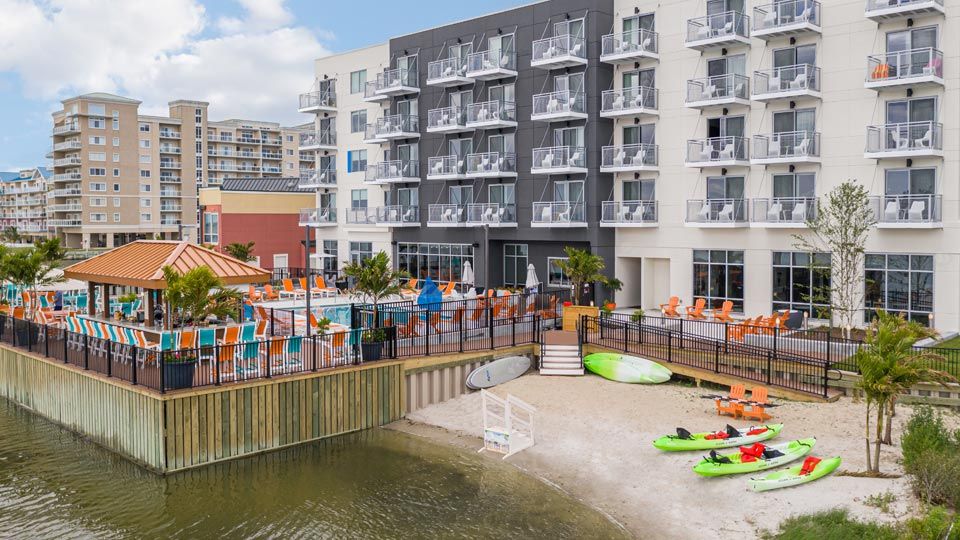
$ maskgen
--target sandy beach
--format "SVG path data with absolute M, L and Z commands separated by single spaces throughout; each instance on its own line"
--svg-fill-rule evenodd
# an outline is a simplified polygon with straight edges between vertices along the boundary
M 530 374 L 493 389 L 500 396 L 510 393 L 537 407 L 535 446 L 506 460 L 526 472 L 542 478 L 612 517 L 638 538 L 754 538 L 763 529 L 774 530 L 786 516 L 846 506 L 854 516 L 884 522 L 903 517 L 917 508 L 906 478 L 874 479 L 835 475 L 808 485 L 759 494 L 748 489 L 746 476 L 702 478 L 690 470 L 702 453 L 663 453 L 652 447 L 651 441 L 682 426 L 693 432 L 721 429 L 728 422 L 738 427 L 750 424 L 715 415 L 712 401 L 698 397 L 711 391 L 672 384 L 656 386 L 620 384 L 594 376 L 574 377 L 546 377 Z M 844 397 L 836 403 L 820 404 L 778 401 L 772 422 L 786 423 L 779 441 L 813 436 L 818 439 L 813 454 L 823 457 L 838 455 L 844 460 L 840 470 L 859 471 L 865 468 L 863 432 L 864 405 Z M 389 427 L 476 450 L 481 446 L 482 426 L 480 393 L 474 393 L 409 414 L 407 419 Z M 895 423 L 895 446 L 883 448 L 882 471 L 899 474 L 899 434 L 910 413 L 909 407 L 901 404 Z M 867 497 L 891 491 L 897 498 L 886 513 L 863 503 Z M 501 457 L 486 453 L 493 460 Z

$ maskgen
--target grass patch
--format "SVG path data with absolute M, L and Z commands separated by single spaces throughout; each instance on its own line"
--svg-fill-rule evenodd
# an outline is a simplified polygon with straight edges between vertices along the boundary
M 897 540 L 901 537 L 897 529 L 891 526 L 859 521 L 850 517 L 846 509 L 835 509 L 816 513 L 788 518 L 780 524 L 779 530 L 775 533 L 764 533 L 761 537 L 767 540 Z
M 897 500 L 896 495 L 889 491 L 886 492 L 868 496 L 864 502 L 865 505 L 872 507 L 878 508 L 881 512 L 889 514 L 891 509 L 891 505 Z
M 933 347 L 940 348 L 956 348 L 960 349 L 960 334 L 948 340 L 937 343 L 933 345 Z

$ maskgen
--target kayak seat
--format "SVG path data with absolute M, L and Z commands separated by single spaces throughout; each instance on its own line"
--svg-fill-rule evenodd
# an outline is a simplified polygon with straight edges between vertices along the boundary
M 684 440 L 692 440 L 693 438 L 692 434 L 687 430 L 681 427 L 676 428 L 677 433 L 676 438 Z
M 776 449 L 766 448 L 763 452 L 763 459 L 772 459 L 778 457 L 784 456 L 784 453 Z
M 730 437 L 737 437 L 741 436 L 741 435 L 740 431 L 736 428 L 728 424 L 727 424 L 725 430 L 726 428 L 726 434 Z
M 761 428 L 756 428 L 749 431 L 747 433 L 748 436 L 758 435 L 764 433 L 768 431 L 768 428 L 764 427 L 759 427 Z
M 704 458 L 706 460 L 715 464 L 731 464 L 732 462 L 728 457 L 716 454 L 718 453 L 714 450 L 711 450 L 709 456 Z

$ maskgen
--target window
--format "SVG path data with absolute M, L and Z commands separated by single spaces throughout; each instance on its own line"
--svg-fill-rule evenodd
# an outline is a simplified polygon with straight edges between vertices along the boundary
M 208 244 L 219 244 L 219 215 L 216 213 L 205 212 L 203 215 L 203 243 Z
M 106 198 L 102 197 L 91 197 L 89 200 L 89 206 L 94 207 L 106 207 Z
M 90 168 L 89 171 L 89 175 L 92 176 L 106 176 L 106 169 L 104 168 Z
M 139 171 L 141 179 L 142 178 L 150 178 L 151 176 L 151 171 L 149 170 L 141 170 Z
M 817 253 L 812 256 L 806 252 L 774 252 L 772 268 L 773 272 L 773 284 L 772 295 L 774 311 L 786 310 L 801 311 L 816 319 L 830 319 L 830 292 L 831 258 L 829 253 Z
M 350 242 L 349 247 L 351 263 L 358 263 L 367 259 L 372 258 L 373 255 L 372 242 Z
M 121 199 L 119 197 L 116 197 L 112 198 L 112 205 L 115 207 L 119 207 L 121 203 Z
M 112 162 L 116 163 L 120 162 L 120 154 L 118 153 L 113 153 L 112 156 Z
M 115 192 L 119 192 L 120 190 L 120 184 L 118 183 L 114 183 L 113 186 L 113 191 Z
M 508 286 L 521 287 L 525 285 L 527 276 L 528 254 L 528 245 L 524 244 L 505 244 L 503 256 L 504 263 L 503 278 L 503 285 Z
M 121 221 L 120 214 L 121 213 L 114 213 L 113 216 L 113 220 L 115 223 L 119 223 Z
M 286 155 L 289 156 L 293 156 L 294 154 L 294 150 L 292 149 L 286 149 Z
M 89 185 L 89 191 L 94 192 L 106 192 L 106 184 L 98 182 L 91 182 Z
M 141 122 L 139 125 L 139 131 L 142 132 L 150 132 L 151 129 L 150 124 Z
M 555 257 L 547 257 L 548 279 L 548 284 L 554 286 L 559 286 L 570 287 L 571 283 L 568 277 L 560 266 L 560 262 L 568 260 L 567 258 Z
M 365 127 L 367 123 L 367 117 L 366 110 L 361 110 L 357 111 L 351 111 L 351 133 L 361 133 L 365 131 Z
M 720 308 L 724 301 L 729 300 L 733 302 L 735 311 L 743 311 L 744 285 L 744 251 L 704 250 L 693 250 L 693 292 L 694 296 L 706 299 L 708 308 Z
M 115 130 L 119 130 L 119 112 L 117 111 L 112 111 L 112 129 Z
M 94 129 L 105 129 L 105 121 L 103 118 L 95 117 L 89 117 L 88 120 L 88 127 Z
M 149 213 L 142 213 L 141 212 L 140 217 L 141 222 L 151 222 L 152 220 L 152 215 Z
M 120 138 L 118 137 L 113 137 L 112 140 L 112 146 L 117 147 L 121 146 L 120 145 Z
M 90 213 L 89 216 L 89 221 L 92 223 L 104 223 L 107 221 L 106 214 L 102 213 Z
M 367 167 L 367 150 L 354 150 L 352 151 L 348 151 L 348 172 L 358 172 L 365 171 Z
M 120 175 L 120 169 L 118 168 L 114 168 L 113 171 L 113 177 L 119 177 Z
M 139 144 L 140 148 L 150 148 L 151 146 L 151 141 L 148 139 L 140 139 Z
M 89 144 L 94 145 L 104 145 L 106 140 L 106 138 L 102 136 L 90 136 L 89 139 Z
M 355 189 L 351 191 L 351 208 L 354 209 L 367 208 L 368 204 L 368 195 L 366 189 Z
M 139 158 L 139 162 L 143 164 L 148 164 L 152 162 L 152 157 L 149 155 L 140 155 Z
M 91 116 L 104 116 L 106 113 L 104 104 L 90 103 L 87 106 L 87 114 Z
M 870 320 L 876 317 L 876 310 L 882 309 L 894 314 L 903 314 L 910 320 L 929 325 L 931 315 L 934 289 L 933 255 L 881 254 L 869 254 L 865 255 L 865 319 Z
M 91 161 L 106 161 L 106 154 L 102 152 L 88 152 L 88 159 Z
M 464 263 L 469 260 L 473 266 L 473 246 L 469 244 L 417 243 L 399 243 L 397 249 L 397 270 L 406 271 L 409 275 L 422 279 L 429 277 L 434 280 L 444 282 L 461 280 Z
M 367 75 L 366 70 L 360 70 L 358 71 L 351 72 L 350 77 L 350 93 L 354 94 L 363 92 L 366 84 Z
M 140 192 L 150 192 L 151 190 L 151 184 L 141 183 L 139 187 L 140 187 Z
M 149 198 L 141 198 L 140 201 L 140 207 L 143 208 L 147 208 L 151 207 L 151 199 Z
M 940 221 L 940 200 L 936 194 L 936 168 L 911 168 L 909 169 L 889 169 L 885 171 L 884 194 L 883 200 L 879 210 L 878 220 L 882 222 L 915 221 Z

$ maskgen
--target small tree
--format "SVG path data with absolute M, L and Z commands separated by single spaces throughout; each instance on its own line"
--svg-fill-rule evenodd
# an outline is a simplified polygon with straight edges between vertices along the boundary
M 168 265 L 162 269 L 167 286 L 164 292 L 164 297 L 172 311 L 180 312 L 181 320 L 199 322 L 211 315 L 221 318 L 232 316 L 236 318 L 242 299 L 242 294 L 235 290 L 227 288 L 208 266 L 199 266 L 182 274 Z
M 364 302 L 372 304 L 374 325 L 379 327 L 378 304 L 385 298 L 400 294 L 401 289 L 400 280 L 408 277 L 405 272 L 394 270 L 388 256 L 385 252 L 381 251 L 370 258 L 344 265 L 343 271 L 344 275 L 353 280 L 353 287 L 350 292 L 360 297 Z
M 63 250 L 60 246 L 58 239 L 51 239 L 39 242 L 35 247 L 3 251 L 0 260 L 0 272 L 3 278 L 29 294 L 32 299 L 36 299 L 36 289 L 41 286 L 52 284 L 63 280 L 62 274 L 53 272 L 63 256 Z M 36 301 L 31 301 L 31 306 L 36 307 Z M 27 313 L 28 318 L 33 313 Z
M 14 243 L 18 243 L 21 238 L 19 234 L 18 230 L 15 226 L 10 226 L 3 230 L 2 237 L 5 242 Z
M 246 243 L 232 243 L 228 244 L 223 247 L 223 252 L 231 256 L 232 257 L 244 262 L 248 262 L 255 259 L 253 252 L 255 244 L 254 242 L 248 242 Z
M 863 305 L 863 268 L 865 245 L 876 218 L 869 204 L 867 189 L 851 180 L 847 180 L 835 188 L 827 195 L 826 202 L 817 204 L 817 212 L 807 222 L 808 234 L 794 236 L 796 248 L 810 253 L 812 259 L 817 253 L 831 253 L 831 265 L 829 295 L 832 307 L 831 313 L 835 313 L 842 327 L 847 330 L 852 326 L 856 315 Z
M 613 290 L 618 290 L 622 287 L 622 283 L 614 278 L 610 278 L 603 274 L 605 263 L 603 258 L 586 250 L 569 247 L 564 248 L 568 259 L 559 261 L 558 264 L 570 280 L 573 287 L 573 295 L 574 303 L 579 304 L 581 292 L 584 284 L 598 282 Z

